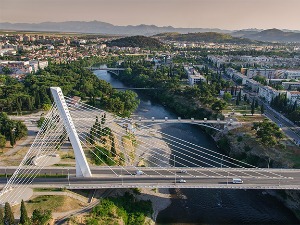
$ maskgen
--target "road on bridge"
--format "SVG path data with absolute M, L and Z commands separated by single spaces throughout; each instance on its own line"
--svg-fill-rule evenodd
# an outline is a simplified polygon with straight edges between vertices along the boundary
M 300 190 L 300 174 L 298 170 L 280 169 L 242 169 L 232 168 L 228 169 L 224 168 L 185 168 L 183 172 L 178 168 L 160 168 L 148 167 L 140 168 L 145 173 L 142 175 L 135 175 L 136 169 L 132 167 L 126 167 L 122 168 L 118 167 L 100 167 L 92 169 L 93 178 L 79 178 L 75 177 L 75 168 L 54 168 L 44 169 L 39 173 L 50 175 L 59 174 L 70 175 L 65 178 L 36 178 L 29 187 L 59 188 L 78 189 L 123 188 L 143 187 L 154 188 L 156 187 L 161 188 L 211 188 L 236 189 L 295 189 Z M 243 184 L 232 184 L 232 178 L 242 178 Z M 3 187 L 8 180 L 3 176 L 0 180 L 0 185 Z M 0 171 L 2 175 L 5 168 L 1 168 Z M 8 168 L 7 171 L 13 170 L 13 168 Z M 180 180 L 186 181 L 186 183 L 181 183 Z M 117 175 L 111 170 L 113 169 Z

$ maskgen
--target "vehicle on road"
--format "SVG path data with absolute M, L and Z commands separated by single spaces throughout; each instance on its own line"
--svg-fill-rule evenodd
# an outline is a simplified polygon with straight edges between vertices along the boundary
M 242 184 L 243 183 L 242 179 L 238 178 L 233 178 L 232 181 L 233 184 Z
M 180 170 L 180 173 L 187 173 L 187 171 L 185 170 Z
M 180 178 L 179 183 L 186 183 L 186 180 L 182 179 L 181 180 Z
M 137 170 L 135 173 L 135 175 L 143 175 L 145 173 L 141 170 Z

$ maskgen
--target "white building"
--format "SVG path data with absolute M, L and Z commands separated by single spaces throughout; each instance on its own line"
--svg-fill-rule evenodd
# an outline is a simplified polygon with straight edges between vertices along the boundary
M 290 79 L 300 79 L 300 70 L 286 70 L 284 74 L 285 74 L 285 78 Z
M 200 74 L 196 74 L 194 75 L 189 75 L 188 78 L 190 87 L 191 86 L 192 86 L 200 82 L 204 82 L 206 81 L 205 77 Z
M 298 91 L 288 91 L 287 94 L 287 98 L 292 105 L 296 100 L 298 105 L 300 102 L 300 92 Z
M 263 76 L 268 79 L 271 79 L 275 77 L 276 70 L 274 69 L 247 69 L 247 74 L 246 72 L 247 78 L 249 78 L 250 79 L 254 77 L 260 75 L 258 76 Z
M 199 73 L 192 67 L 185 66 L 184 69 L 186 72 L 188 76 L 189 85 L 192 86 L 200 82 L 205 82 L 206 80 L 204 76 Z
M 279 93 L 286 93 L 283 91 L 277 91 L 277 90 L 272 88 L 268 86 L 264 86 L 260 85 L 258 91 L 258 96 L 262 98 L 267 102 L 270 103 L 272 99 L 274 99 L 277 95 L 278 97 Z
M 300 82 L 282 82 L 282 86 L 283 86 L 285 90 L 298 90 L 296 89 L 300 88 Z

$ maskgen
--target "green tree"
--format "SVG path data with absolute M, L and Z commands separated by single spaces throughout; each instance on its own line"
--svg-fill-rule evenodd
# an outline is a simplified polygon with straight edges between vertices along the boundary
M 37 126 L 40 128 L 44 122 L 45 121 L 45 117 L 41 116 L 39 120 L 37 122 Z
M 224 101 L 229 102 L 231 100 L 232 96 L 233 95 L 228 92 L 227 92 L 225 93 L 224 93 L 223 97 Z
M 0 207 L 0 225 L 4 225 L 3 211 L 2 207 Z
M 275 123 L 268 121 L 268 119 L 266 119 L 262 122 L 257 122 L 253 125 L 252 129 L 256 131 L 256 134 L 263 144 L 269 147 L 270 147 L 274 146 L 280 142 L 278 141 L 284 137 L 283 134 L 280 129 Z
M 212 109 L 218 112 L 219 112 L 224 109 L 225 109 L 226 105 L 226 102 L 225 102 L 221 100 L 218 100 L 214 102 L 212 106 Z
M 255 108 L 258 108 L 259 104 L 258 105 L 258 100 L 256 98 L 255 103 Z
M 253 115 L 255 112 L 255 107 L 254 98 L 251 105 L 251 114 Z
M 20 216 L 20 223 L 23 225 L 28 224 L 30 220 L 29 219 L 26 208 L 24 201 L 22 199 L 20 210 L 21 215 Z
M 264 105 L 262 103 L 260 110 L 261 108 L 261 114 L 264 114 L 265 108 L 264 110 Z
M 11 208 L 10 204 L 7 202 L 5 203 L 4 212 L 4 224 L 7 225 L 14 225 L 14 216 L 12 211 Z
M 52 218 L 52 214 L 51 210 L 44 210 L 44 211 L 40 209 L 35 209 L 32 214 L 31 221 L 33 225 L 42 225 L 47 224 L 48 221 Z
M 13 148 L 16 143 L 16 138 L 14 133 L 11 129 L 10 134 L 10 144 Z
M 238 98 L 240 102 L 242 100 L 242 96 L 241 89 L 238 94 Z
M 3 148 L 5 147 L 6 141 L 6 137 L 5 136 L 0 134 L 0 148 L 2 151 L 3 153 Z

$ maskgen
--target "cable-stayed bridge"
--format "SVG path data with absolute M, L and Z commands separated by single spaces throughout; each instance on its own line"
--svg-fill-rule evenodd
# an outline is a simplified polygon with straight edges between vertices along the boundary
M 298 170 L 258 168 L 249 164 L 170 135 L 142 124 L 136 126 L 132 123 L 127 123 L 126 119 L 119 118 L 109 113 L 68 97 L 64 97 L 60 88 L 51 88 L 54 99 L 54 103 L 46 116 L 43 124 L 32 145 L 22 161 L 19 167 L 0 168 L 1 174 L 13 172 L 12 176 L 0 178 L 0 184 L 3 188 L 0 194 L 0 203 L 8 202 L 15 203 L 24 197 L 28 188 L 39 187 L 49 188 L 54 187 L 73 189 L 122 188 L 142 187 L 149 188 L 159 187 L 166 188 L 208 188 L 245 189 L 300 189 L 300 174 Z M 74 151 L 76 166 L 72 168 L 55 166 L 56 162 L 53 158 L 57 158 L 62 151 L 62 147 L 67 145 L 71 146 Z M 239 178 L 243 183 L 233 183 L 233 178 Z M 215 122 L 206 120 L 203 124 L 209 126 Z M 216 124 L 223 123 L 217 119 Z M 89 166 L 95 163 L 99 166 Z

